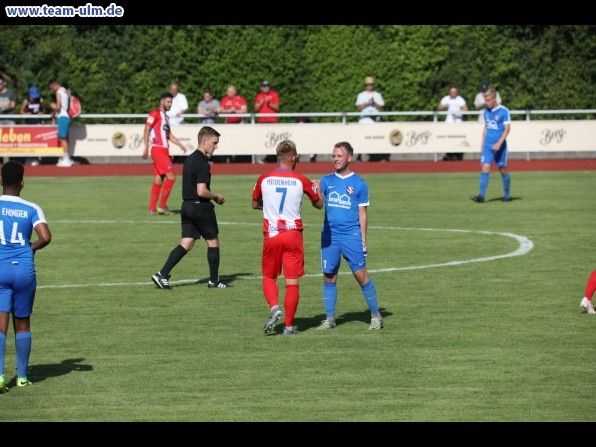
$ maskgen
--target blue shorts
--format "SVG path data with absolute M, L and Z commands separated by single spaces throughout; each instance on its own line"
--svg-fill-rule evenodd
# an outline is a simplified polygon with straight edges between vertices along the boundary
M 483 148 L 481 157 L 480 162 L 482 164 L 486 164 L 490 165 L 494 162 L 498 168 L 502 168 L 507 166 L 507 148 L 508 147 L 504 146 L 496 152 L 489 148 Z
M 69 127 L 71 122 L 70 118 L 66 117 L 58 117 L 57 120 L 58 132 L 58 136 L 60 139 L 64 139 L 68 138 Z
M 32 313 L 36 289 L 36 272 L 33 264 L 14 261 L 2 261 L 0 264 L 0 312 L 12 312 L 15 317 L 20 318 L 28 318 Z
M 366 256 L 360 235 L 356 236 L 352 239 L 335 239 L 330 235 L 322 233 L 321 240 L 321 260 L 322 272 L 326 274 L 334 274 L 338 273 L 340 266 L 342 257 L 346 260 L 353 273 L 366 267 Z

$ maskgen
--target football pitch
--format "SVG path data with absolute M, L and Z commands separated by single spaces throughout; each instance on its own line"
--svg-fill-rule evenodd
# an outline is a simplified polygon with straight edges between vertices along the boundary
M 256 175 L 212 175 L 212 191 L 226 195 L 229 203 L 216 207 L 220 227 L 221 277 L 228 289 L 207 289 L 206 245 L 201 239 L 171 273 L 172 292 L 157 289 L 150 280 L 180 239 L 180 216 L 147 216 L 151 177 L 26 177 L 22 197 L 43 207 L 53 236 L 51 244 L 37 254 L 38 288 L 32 321 L 32 351 L 28 376 L 35 384 L 24 388 L 15 388 L 14 331 L 9 327 L 4 373 L 11 391 L 0 396 L 0 421 L 79 422 L 357 422 L 586 422 L 595 420 L 596 317 L 580 313 L 579 305 L 589 273 L 596 268 L 596 175 L 594 171 L 569 172 L 512 172 L 512 202 L 503 203 L 500 175 L 492 171 L 485 204 L 472 203 L 468 196 L 477 193 L 478 173 L 406 174 L 362 174 L 369 184 L 370 196 L 367 266 L 377 288 L 385 328 L 369 332 L 370 316 L 358 285 L 343 262 L 338 283 L 338 327 L 325 331 L 315 330 L 324 316 L 319 258 L 319 235 L 324 212 L 303 201 L 306 276 L 300 280 L 300 302 L 295 321 L 300 335 L 281 336 L 281 320 L 273 337 L 261 332 L 269 311 L 261 290 L 262 213 L 249 207 Z M 180 176 L 168 204 L 171 209 L 180 210 Z

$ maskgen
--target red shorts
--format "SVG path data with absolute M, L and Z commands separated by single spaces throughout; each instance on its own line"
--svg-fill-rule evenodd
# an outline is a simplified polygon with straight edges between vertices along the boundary
M 151 157 L 153 161 L 153 172 L 155 176 L 161 176 L 174 171 L 173 162 L 169 154 L 169 149 L 159 146 L 151 146 Z
M 296 230 L 284 231 L 273 237 L 264 239 L 262 258 L 262 272 L 264 276 L 276 278 L 280 275 L 283 267 L 284 278 L 289 279 L 295 279 L 304 276 L 304 255 L 303 232 Z

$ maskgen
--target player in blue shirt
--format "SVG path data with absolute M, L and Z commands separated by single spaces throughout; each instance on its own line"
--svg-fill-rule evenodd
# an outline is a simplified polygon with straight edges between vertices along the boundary
M 376 288 L 366 269 L 367 249 L 366 243 L 367 231 L 367 208 L 369 204 L 368 186 L 365 180 L 352 171 L 350 167 L 354 151 L 349 142 L 340 142 L 335 145 L 332 154 L 335 172 L 313 182 L 319 194 L 325 200 L 325 215 L 321 238 L 321 260 L 324 279 L 323 290 L 323 300 L 326 316 L 318 329 L 331 329 L 336 327 L 337 278 L 342 256 L 346 260 L 355 278 L 358 282 L 371 313 L 370 331 L 383 328 L 383 321 L 379 309 Z
M 17 369 L 16 387 L 23 387 L 31 384 L 26 375 L 28 367 L 31 348 L 30 317 L 32 312 L 36 290 L 36 271 L 34 263 L 34 252 L 48 245 L 51 240 L 51 234 L 42 209 L 34 203 L 23 200 L 19 195 L 24 186 L 24 166 L 21 162 L 10 160 L 1 167 L 1 177 L 3 192 L 0 198 L 0 395 L 8 390 L 3 373 L 6 347 L 6 339 L 10 314 L 12 314 L 15 334 L 15 345 Z M 37 234 L 37 240 L 31 244 L 30 240 L 34 228 Z
M 479 182 L 479 195 L 469 197 L 475 202 L 480 203 L 485 203 L 485 196 L 489 181 L 489 176 L 492 163 L 494 162 L 498 168 L 501 174 L 504 193 L 501 201 L 506 202 L 511 201 L 510 194 L 510 175 L 507 170 L 507 146 L 506 139 L 510 131 L 510 125 L 511 121 L 509 109 L 502 105 L 497 104 L 497 93 L 493 88 L 489 88 L 484 94 L 486 106 L 483 113 L 485 123 L 482 140 L 481 171 Z

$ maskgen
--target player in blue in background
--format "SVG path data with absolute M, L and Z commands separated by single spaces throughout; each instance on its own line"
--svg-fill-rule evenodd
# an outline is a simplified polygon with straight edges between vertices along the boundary
M 3 193 L 0 198 L 0 395 L 8 390 L 3 372 L 6 348 L 6 339 L 10 314 L 12 314 L 15 337 L 15 345 L 17 369 L 16 387 L 23 387 L 31 384 L 27 376 L 31 346 L 30 317 L 32 313 L 36 290 L 36 271 L 34 263 L 34 252 L 48 245 L 51 240 L 51 234 L 42 209 L 34 203 L 26 201 L 19 196 L 24 186 L 24 165 L 18 161 L 10 160 L 1 167 L 1 178 Z M 37 240 L 31 244 L 30 240 L 34 228 L 37 234 Z
M 497 104 L 497 93 L 493 88 L 489 88 L 484 94 L 486 106 L 483 113 L 485 123 L 482 140 L 481 171 L 479 182 L 479 194 L 470 197 L 474 202 L 481 203 L 485 203 L 485 196 L 489 181 L 489 176 L 492 163 L 494 162 L 500 171 L 501 175 L 504 193 L 501 201 L 506 202 L 511 201 L 510 194 L 510 175 L 507 170 L 507 146 L 506 139 L 510 131 L 510 125 L 511 121 L 509 109 L 502 105 Z
M 349 142 L 338 142 L 332 151 L 332 159 L 336 172 L 324 176 L 320 181 L 316 180 L 314 182 L 319 194 L 325 200 L 325 215 L 321 238 L 321 260 L 324 279 L 323 290 L 323 301 L 326 317 L 317 329 L 331 329 L 336 327 L 337 280 L 342 256 L 346 260 L 355 278 L 358 282 L 371 313 L 370 331 L 383 328 L 383 321 L 379 309 L 376 288 L 366 269 L 367 249 L 366 243 L 368 219 L 367 210 L 369 203 L 368 185 L 365 180 L 352 171 L 350 167 L 354 152 Z

